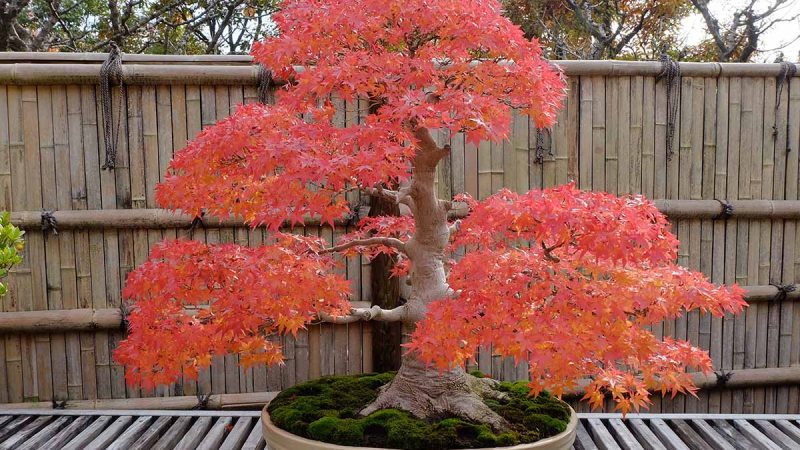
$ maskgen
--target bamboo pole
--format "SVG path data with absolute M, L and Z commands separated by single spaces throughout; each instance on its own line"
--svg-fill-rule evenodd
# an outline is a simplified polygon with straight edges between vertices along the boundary
M 245 56 L 189 56 L 123 55 L 123 73 L 127 84 L 186 84 L 187 80 L 197 84 L 255 84 L 258 80 L 258 68 L 252 65 L 252 58 Z M 99 66 L 106 58 L 106 54 L 70 54 L 0 53 L 0 84 L 96 84 L 99 79 Z M 662 63 L 653 61 L 632 61 L 597 60 L 593 61 L 553 61 L 569 76 L 657 76 L 662 70 Z M 688 77 L 777 77 L 781 72 L 781 65 L 775 63 L 753 64 L 721 63 L 704 63 L 682 62 L 680 66 L 682 75 Z
M 276 396 L 278 392 L 255 392 L 251 393 L 227 394 L 213 394 L 205 398 L 193 395 L 186 396 L 113 399 L 71 400 L 49 402 L 29 402 L 0 404 L 0 411 L 23 408 L 28 409 L 92 409 L 115 410 L 183 410 L 194 409 L 200 406 L 208 410 L 234 409 L 261 408 Z
M 659 210 L 672 219 L 711 219 L 723 217 L 727 205 L 731 207 L 729 217 L 748 219 L 800 219 L 800 200 L 733 200 L 729 201 L 707 200 L 691 200 L 663 199 L 654 201 Z M 191 226 L 192 216 L 167 210 L 151 208 L 139 209 L 93 210 L 64 210 L 52 212 L 59 229 L 103 229 L 183 228 Z M 11 214 L 11 222 L 22 229 L 36 229 L 41 227 L 41 211 L 16 211 Z M 210 228 L 243 226 L 243 221 L 237 218 L 220 218 L 205 216 L 202 225 Z M 319 226 L 319 218 L 306 218 L 305 226 Z M 465 216 L 465 210 L 458 209 L 453 211 L 455 217 Z M 348 222 L 343 219 L 335 224 L 344 225 Z
M 37 311 L 24 311 L 0 312 L 0 333 L 34 333 L 120 329 L 123 323 L 124 315 L 120 308 L 84 308 L 82 309 L 68 309 Z M 769 302 L 779 298 L 780 289 L 772 284 L 763 286 L 741 286 L 745 291 L 745 298 L 749 304 Z M 800 299 L 800 286 L 791 285 L 796 289 L 785 294 L 785 299 L 790 300 Z M 355 301 L 350 303 L 356 308 L 370 308 L 370 302 L 362 301 Z M 336 323 L 340 318 L 327 317 L 320 320 L 323 322 Z
M 173 410 L 192 409 L 201 406 L 210 410 L 229 409 L 260 408 L 275 398 L 278 392 L 252 392 L 236 394 L 213 394 L 202 400 L 195 396 L 155 397 L 147 398 L 79 400 L 71 400 L 51 402 L 32 402 L 0 404 L 0 410 L 23 409 L 86 409 L 131 410 L 145 409 L 150 410 Z M 786 368 L 744 369 L 721 373 L 719 377 L 713 373 L 709 375 L 698 373 L 692 374 L 694 384 L 700 389 L 728 389 L 758 386 L 769 386 L 793 384 L 800 382 L 800 367 L 784 367 Z M 582 394 L 587 381 L 563 394 L 567 396 Z

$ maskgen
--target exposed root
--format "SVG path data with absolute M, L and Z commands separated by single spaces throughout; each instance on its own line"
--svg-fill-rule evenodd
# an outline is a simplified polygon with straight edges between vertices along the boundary
M 459 369 L 443 373 L 427 369 L 417 362 L 404 361 L 403 365 L 393 381 L 382 387 L 377 399 L 360 412 L 364 416 L 381 409 L 394 408 L 404 410 L 421 419 L 433 419 L 446 416 L 454 416 L 478 423 L 489 424 L 497 433 L 511 429 L 507 421 L 488 407 L 482 400 L 487 397 L 501 399 L 507 395 L 494 389 L 496 380 L 477 378 Z

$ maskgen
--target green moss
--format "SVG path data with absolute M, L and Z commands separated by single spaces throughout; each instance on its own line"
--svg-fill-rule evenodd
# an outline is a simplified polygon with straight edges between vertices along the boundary
M 379 447 L 409 450 L 420 450 L 509 446 L 531 442 L 560 433 L 565 429 L 569 420 L 570 411 L 566 404 L 546 393 L 533 397 L 529 396 L 529 390 L 524 382 L 501 382 L 497 389 L 508 394 L 508 398 L 503 400 L 485 399 L 486 404 L 512 424 L 512 431 L 497 434 L 486 424 L 472 423 L 456 417 L 445 417 L 433 422 L 420 420 L 401 410 L 383 409 L 364 417 L 358 416 L 359 411 L 377 397 L 379 388 L 393 379 L 395 373 L 326 377 L 289 388 L 280 393 L 270 404 L 268 409 L 273 423 L 280 428 L 303 437 L 341 445 Z

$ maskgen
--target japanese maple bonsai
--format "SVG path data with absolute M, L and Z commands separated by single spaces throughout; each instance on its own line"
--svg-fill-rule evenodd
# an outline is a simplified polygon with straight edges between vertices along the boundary
M 256 248 L 178 240 L 162 242 L 128 278 L 123 296 L 133 303 L 128 337 L 115 352 L 130 383 L 152 386 L 169 383 L 180 376 L 193 377 L 217 355 L 237 352 L 243 364 L 281 362 L 281 349 L 268 335 L 294 333 L 320 317 L 343 321 L 357 319 L 401 322 L 408 338 L 399 371 L 358 414 L 366 416 L 383 409 L 402 410 L 419 419 L 457 417 L 501 431 L 509 429 L 509 420 L 485 404 L 485 397 L 501 398 L 493 381 L 468 374 L 462 368 L 480 346 L 492 344 L 494 352 L 528 364 L 532 395 L 546 389 L 558 396 L 584 382 L 586 399 L 596 406 L 609 394 L 623 413 L 648 405 L 650 392 L 694 392 L 689 370 L 710 371 L 709 355 L 687 342 L 657 338 L 644 328 L 692 309 L 719 315 L 740 310 L 744 305 L 739 287 L 714 287 L 702 275 L 676 265 L 677 242 L 664 216 L 645 198 L 580 191 L 571 185 L 516 194 L 505 189 L 484 200 L 437 198 L 434 186 L 436 167 L 451 149 L 437 144 L 430 131 L 438 128 L 464 134 L 469 142 L 507 138 L 512 108 L 531 117 L 538 127 L 552 126 L 566 87 L 561 72 L 542 57 L 540 46 L 502 16 L 496 0 L 286 0 L 274 19 L 279 35 L 253 46 L 253 57 L 286 83 L 277 90 L 275 105 L 242 105 L 229 117 L 203 131 L 172 161 L 167 179 L 157 188 L 157 200 L 165 207 L 198 215 L 233 216 L 271 231 L 273 240 Z M 394 309 L 352 309 L 348 301 L 350 284 L 334 270 L 334 253 L 395 254 L 412 287 L 406 303 Z M 354 190 L 391 199 L 409 213 L 402 217 L 363 218 L 358 229 L 330 247 L 323 239 L 280 232 L 287 225 L 301 225 L 311 217 L 331 225 L 351 213 L 345 194 Z M 333 126 L 332 95 L 364 106 L 362 121 L 344 129 Z M 456 205 L 470 211 L 462 221 L 447 220 Z M 469 250 L 459 261 L 447 259 L 460 246 Z M 198 313 L 190 315 L 185 308 L 202 305 Z

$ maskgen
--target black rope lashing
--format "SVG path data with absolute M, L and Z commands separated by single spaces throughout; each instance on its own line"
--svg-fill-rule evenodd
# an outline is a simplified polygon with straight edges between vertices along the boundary
M 59 410 L 63 410 L 67 408 L 67 400 L 59 400 L 53 399 L 52 402 L 52 409 Z
M 190 231 L 192 231 L 199 227 L 205 228 L 205 224 L 203 220 L 203 218 L 205 214 L 204 210 L 203 212 L 202 212 L 198 215 L 193 218 L 190 224 L 187 228 Z
M 714 220 L 726 220 L 732 217 L 734 213 L 734 208 L 732 204 L 726 200 L 716 199 L 716 201 L 720 203 L 721 208 L 720 213 L 713 217 Z
M 715 387 L 720 388 L 724 388 L 730 380 L 733 374 L 733 371 L 715 371 L 716 378 L 717 382 Z
M 198 392 L 197 397 L 198 403 L 190 409 L 195 410 L 204 410 L 208 409 L 208 405 L 210 400 L 211 394 L 199 394 Z
M 263 64 L 258 64 L 258 84 L 257 88 L 259 100 L 262 104 L 268 104 L 269 96 L 269 91 L 272 84 L 273 79 L 273 75 L 271 70 L 267 69 Z
M 544 163 L 544 155 L 545 146 L 544 141 L 545 133 L 549 134 L 549 130 L 545 129 L 538 129 L 537 127 L 536 132 L 535 162 L 535 163 L 540 165 Z M 548 155 L 552 158 L 553 156 L 552 145 L 548 150 Z
M 117 148 L 122 118 L 121 110 L 126 94 L 126 90 L 123 78 L 122 59 L 119 47 L 112 41 L 109 45 L 109 53 L 107 58 L 100 67 L 100 93 L 102 109 L 104 135 L 105 161 L 101 169 L 114 170 L 116 162 Z M 117 123 L 115 128 L 113 121 L 113 106 L 112 85 L 120 85 L 121 95 L 116 108 Z
M 795 64 L 784 61 L 781 61 L 779 74 L 776 78 L 777 82 L 777 95 L 775 109 L 776 122 L 773 126 L 773 140 L 776 140 L 778 136 L 777 119 L 781 102 L 782 93 L 784 86 L 790 82 L 791 78 L 795 76 L 797 72 L 797 68 Z M 789 134 L 787 131 L 786 136 L 786 151 L 791 153 L 791 148 Z
M 47 232 L 51 230 L 54 235 L 58 235 L 57 221 L 52 211 L 42 210 L 41 215 L 41 228 L 42 232 Z
M 120 329 L 123 331 L 128 331 L 129 329 L 129 316 L 130 312 L 128 308 L 123 304 L 120 307 L 121 321 L 120 325 Z
M 770 283 L 770 285 L 776 287 L 778 291 L 771 301 L 776 302 L 782 302 L 787 298 L 788 294 L 797 290 L 797 286 L 793 284 L 788 284 Z
M 674 154 L 673 144 L 675 133 L 679 102 L 679 95 L 680 93 L 679 86 L 681 74 L 679 63 L 673 60 L 666 53 L 662 53 L 660 60 L 662 66 L 661 71 L 657 77 L 657 80 L 664 78 L 666 83 L 667 111 L 666 126 L 667 126 L 666 139 L 667 162 L 671 160 Z

